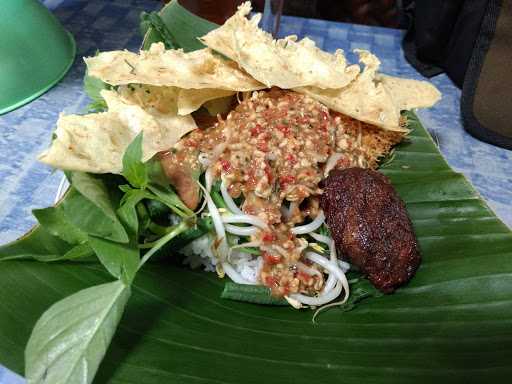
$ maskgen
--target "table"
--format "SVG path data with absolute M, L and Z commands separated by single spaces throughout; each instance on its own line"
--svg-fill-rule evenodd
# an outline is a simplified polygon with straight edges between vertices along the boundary
M 35 223 L 30 209 L 52 205 L 62 174 L 36 162 L 36 156 L 49 145 L 51 134 L 60 111 L 68 113 L 81 113 L 89 102 L 82 89 L 82 80 L 85 67 L 81 57 L 94 54 L 96 50 L 111 50 L 123 48 L 137 51 L 141 40 L 138 30 L 138 17 L 141 10 L 153 10 L 160 4 L 153 0 L 42 0 L 75 37 L 77 44 L 77 59 L 64 80 L 40 98 L 25 106 L 0 117 L 0 244 L 13 240 L 27 231 Z M 420 111 L 419 115 L 424 125 L 432 134 L 450 165 L 457 171 L 461 172 L 470 180 L 490 206 L 507 225 L 512 227 L 512 166 L 512 152 L 478 141 L 465 132 L 460 121 L 460 92 L 444 74 L 431 79 L 443 94 L 443 98 L 433 109 Z M 382 60 L 381 72 L 394 75 L 420 79 L 422 78 L 404 59 L 400 43 L 405 31 L 283 16 L 280 31 L 282 35 L 295 34 L 312 38 L 323 49 L 330 51 L 340 48 L 344 49 L 350 61 L 354 62 L 356 58 L 350 51 L 355 48 L 369 49 Z M 0 384 L 19 384 L 24 382 L 21 378 L 0 365 Z

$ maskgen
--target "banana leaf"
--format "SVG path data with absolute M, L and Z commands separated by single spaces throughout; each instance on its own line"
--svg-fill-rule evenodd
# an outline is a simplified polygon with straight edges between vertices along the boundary
M 508 378 L 512 371 L 512 233 L 490 210 L 463 176 L 451 170 L 426 131 L 411 113 L 408 126 L 413 129 L 408 139 L 395 150 L 394 159 L 381 169 L 391 180 L 406 204 L 421 246 L 423 261 L 416 275 L 409 284 L 391 295 L 368 299 L 351 311 L 343 312 L 334 308 L 322 313 L 313 324 L 311 311 L 297 311 L 287 307 L 269 307 L 220 299 L 224 283 L 214 274 L 191 270 L 170 264 L 148 265 L 140 271 L 134 283 L 132 296 L 116 334 L 96 377 L 96 383 L 128 383 L 136 381 L 147 383 L 243 383 L 317 382 L 372 383 L 430 383 L 435 381 L 455 383 L 477 383 Z M 23 373 L 23 351 L 35 321 L 51 304 L 83 288 L 109 281 L 111 277 L 97 264 L 73 263 L 48 264 L 13 260 L 0 263 L 0 362 L 19 373 Z
M 383 163 L 380 171 L 388 176 L 405 202 L 420 244 L 423 261 L 416 275 L 409 284 L 390 295 L 368 298 L 348 312 L 333 308 L 319 315 L 316 324 L 312 322 L 313 311 L 299 311 L 286 307 L 271 307 L 227 300 L 220 297 L 225 284 L 215 274 L 192 270 L 164 261 L 145 265 L 132 284 L 132 294 L 117 331 L 96 376 L 95 383 L 311 383 L 427 383 L 438 382 L 459 383 L 508 382 L 512 369 L 512 233 L 494 214 L 462 175 L 451 170 L 427 132 L 413 114 L 408 114 L 411 135 L 394 152 L 392 160 Z M 56 262 L 50 263 L 14 259 L 0 262 L 0 363 L 21 374 L 24 370 L 24 350 L 34 324 L 50 305 L 84 288 L 111 281 L 112 277 L 97 263 Z M 54 260 L 54 254 L 71 251 L 72 246 L 54 234 L 38 227 L 18 241 L 0 248 L 0 259 L 11 255 Z M 171 33 L 179 37 L 178 24 L 172 24 L 172 14 L 166 14 L 164 22 Z M 202 24 L 174 4 L 172 10 L 197 26 Z

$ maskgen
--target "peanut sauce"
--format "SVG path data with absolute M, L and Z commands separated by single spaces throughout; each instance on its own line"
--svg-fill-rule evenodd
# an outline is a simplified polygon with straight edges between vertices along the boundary
M 356 166 L 374 168 L 377 164 L 377 158 L 402 138 L 397 136 L 331 111 L 327 107 L 307 96 L 295 92 L 273 89 L 269 91 L 255 92 L 228 114 L 225 120 L 220 118 L 211 128 L 195 130 L 180 141 L 170 153 L 177 166 L 197 170 L 210 166 L 215 179 L 222 179 L 228 188 L 228 193 L 234 198 L 243 197 L 242 209 L 245 213 L 257 216 L 269 224 L 269 230 L 259 232 L 250 239 L 261 243 L 260 248 L 264 262 L 259 277 L 261 283 L 271 288 L 273 294 L 281 296 L 291 293 L 314 294 L 320 292 L 324 284 L 322 273 L 308 274 L 301 265 L 306 265 L 316 269 L 301 258 L 307 242 L 291 233 L 290 228 L 315 218 L 319 211 L 318 198 L 322 191 L 319 185 L 324 176 L 325 165 L 332 153 L 340 153 L 334 168 L 345 168 Z M 208 165 L 199 158 L 207 159 Z M 287 212 L 287 206 L 294 208 Z

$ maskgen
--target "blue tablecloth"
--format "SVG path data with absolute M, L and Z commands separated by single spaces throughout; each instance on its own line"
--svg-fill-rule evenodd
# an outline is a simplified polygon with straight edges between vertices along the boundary
M 89 102 L 82 89 L 84 66 L 81 56 L 92 55 L 97 50 L 111 50 L 123 48 L 137 51 L 141 40 L 138 30 L 138 15 L 143 10 L 152 10 L 161 5 L 156 0 L 45 0 L 44 2 L 75 37 L 78 51 L 76 62 L 61 83 L 40 98 L 21 108 L 0 117 L 0 244 L 14 239 L 26 232 L 35 222 L 31 214 L 31 209 L 52 204 L 62 174 L 36 162 L 36 155 L 49 145 L 51 133 L 60 111 L 70 113 L 81 112 Z M 512 227 L 512 152 L 483 143 L 469 136 L 463 129 L 460 119 L 459 103 L 460 92 L 445 75 L 440 75 L 431 80 L 443 92 L 443 99 L 432 109 L 418 112 L 422 121 L 437 141 L 443 154 L 454 169 L 465 174 L 503 221 Z M 382 72 L 395 75 L 421 79 L 420 75 L 405 61 L 400 44 L 404 31 L 283 16 L 280 35 L 295 34 L 312 38 L 323 49 L 331 51 L 343 47 L 351 61 L 356 59 L 350 51 L 355 48 L 367 49 L 378 55 L 382 62 Z M 0 384 L 22 384 L 22 379 L 0 366 Z

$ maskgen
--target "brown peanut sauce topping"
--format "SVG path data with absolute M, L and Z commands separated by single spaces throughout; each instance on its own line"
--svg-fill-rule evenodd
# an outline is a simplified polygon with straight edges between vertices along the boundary
M 356 166 L 374 168 L 377 164 L 377 158 L 402 138 L 398 133 L 384 131 L 331 111 L 327 107 L 307 96 L 295 92 L 273 89 L 269 91 L 254 92 L 251 97 L 243 101 L 223 119 L 219 117 L 218 121 L 208 129 L 196 129 L 184 138 L 161 159 L 165 170 L 170 164 L 182 169 L 197 171 L 210 167 L 215 179 L 222 179 L 233 198 L 243 197 L 241 208 L 245 213 L 259 217 L 269 225 L 269 230 L 257 232 L 250 240 L 259 242 L 264 263 L 259 276 L 261 283 L 271 288 L 273 294 L 282 296 L 291 293 L 313 294 L 321 291 L 324 283 L 322 273 L 310 273 L 313 266 L 300 258 L 308 242 L 290 233 L 290 228 L 315 217 L 319 214 L 318 196 L 322 193 L 319 183 L 324 177 L 326 165 L 333 168 L 346 168 Z M 328 160 L 334 153 L 336 162 L 330 165 Z

